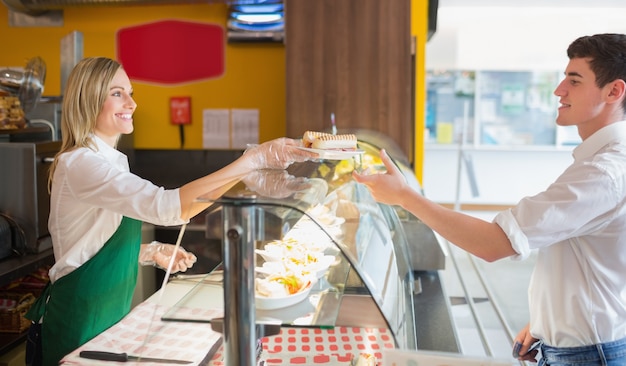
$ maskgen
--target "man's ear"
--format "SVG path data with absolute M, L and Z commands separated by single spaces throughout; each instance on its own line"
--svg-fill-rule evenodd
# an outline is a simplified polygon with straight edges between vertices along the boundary
M 626 81 L 625 81 L 621 79 L 618 79 L 610 83 L 609 95 L 608 93 L 609 98 L 615 101 L 619 100 L 625 97 L 626 93 Z

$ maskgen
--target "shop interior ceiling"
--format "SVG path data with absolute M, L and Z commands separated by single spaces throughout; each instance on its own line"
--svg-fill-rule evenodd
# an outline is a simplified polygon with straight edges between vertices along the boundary
M 36 15 L 44 13 L 51 10 L 59 10 L 69 6 L 121 5 L 142 5 L 196 3 L 225 3 L 233 5 L 254 4 L 265 4 L 282 3 L 284 0 L 1 0 L 9 9 L 13 11 L 31 15 Z M 611 8 L 620 7 L 626 7 L 626 1 L 622 0 L 527 0 L 523 1 L 515 0 L 439 0 L 439 7 L 470 7 L 479 6 L 502 7 L 594 7 L 607 7 Z
M 11 10 L 20 13 L 31 15 L 40 15 L 49 11 L 58 10 L 72 6 L 92 6 L 115 5 L 153 5 L 207 3 L 223 3 L 231 5 L 246 5 L 273 4 L 282 3 L 284 0 L 0 0 Z

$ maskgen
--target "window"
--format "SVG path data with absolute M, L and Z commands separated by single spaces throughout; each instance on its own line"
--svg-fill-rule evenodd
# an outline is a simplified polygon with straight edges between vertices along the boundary
M 453 144 L 461 142 L 477 145 L 516 146 L 551 146 L 578 143 L 576 133 L 570 128 L 557 127 L 555 120 L 558 106 L 558 98 L 552 93 L 560 81 L 560 74 L 556 71 L 491 71 L 446 70 L 427 72 L 427 101 L 426 116 L 427 142 L 442 144 Z

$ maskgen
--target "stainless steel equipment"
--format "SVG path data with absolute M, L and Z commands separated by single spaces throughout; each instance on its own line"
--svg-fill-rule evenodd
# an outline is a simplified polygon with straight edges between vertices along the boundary
M 17 96 L 25 113 L 28 113 L 36 104 L 43 91 L 46 73 L 46 65 L 42 58 L 38 57 L 34 57 L 28 61 L 23 71 L 12 69 L 6 69 L 0 70 L 0 89 L 13 95 Z
M 25 235 L 26 251 L 30 253 L 39 253 L 52 246 L 51 239 L 47 228 L 50 205 L 47 182 L 51 158 L 60 150 L 61 142 L 55 142 L 17 143 L 0 143 L 0 171 L 3 177 L 0 181 L 0 213 L 11 218 Z
M 47 140 L 57 141 L 62 139 L 61 132 L 61 116 L 62 96 L 42 96 L 35 107 L 26 114 L 26 118 L 32 126 L 39 124 L 47 125 L 50 130 L 50 134 L 44 134 Z
M 46 125 L 50 130 L 50 134 L 44 134 L 42 138 L 28 140 L 31 141 L 44 141 L 50 139 L 53 141 L 62 140 L 61 129 L 61 123 L 62 95 L 54 96 L 40 96 L 36 104 L 32 109 L 25 111 L 25 117 L 31 126 L 42 125 Z M 65 90 L 66 83 L 70 73 L 75 66 L 83 57 L 83 36 L 81 32 L 73 31 L 61 39 L 61 91 Z

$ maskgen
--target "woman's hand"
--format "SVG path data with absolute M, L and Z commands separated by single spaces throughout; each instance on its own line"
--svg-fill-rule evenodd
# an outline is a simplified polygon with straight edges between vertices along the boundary
M 309 183 L 307 178 L 291 176 L 286 170 L 258 170 L 252 172 L 242 179 L 242 180 L 250 190 L 267 197 L 276 198 L 286 198 L 297 192 L 300 192 L 310 188 L 311 184 Z
M 260 145 L 255 146 L 246 150 L 243 157 L 249 159 L 252 169 L 284 169 L 295 162 L 302 162 L 317 158 L 318 154 L 297 148 L 302 146 L 301 140 L 296 140 L 283 137 L 266 142 Z
M 354 179 L 358 182 L 367 186 L 376 201 L 391 205 L 400 205 L 404 197 L 404 192 L 412 191 L 402 173 L 392 161 L 384 149 L 380 151 L 380 157 L 386 168 L 387 173 L 377 174 L 358 173 L 354 170 L 352 174 Z
M 142 244 L 140 249 L 139 262 L 142 265 L 152 265 L 167 271 L 172 256 L 176 255 L 172 266 L 171 273 L 183 272 L 192 267 L 197 260 L 196 256 L 193 254 L 180 247 L 176 250 L 176 246 L 171 244 L 166 244 L 154 241 L 149 244 Z

